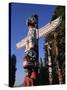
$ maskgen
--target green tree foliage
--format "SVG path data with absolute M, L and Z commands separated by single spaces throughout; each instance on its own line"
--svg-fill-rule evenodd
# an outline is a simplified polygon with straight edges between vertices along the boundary
M 51 19 L 51 21 L 57 18 L 57 17 L 62 16 L 62 21 L 60 25 L 58 25 L 60 26 L 56 28 L 56 31 L 58 35 L 57 37 L 58 39 L 58 45 L 60 52 L 60 58 L 62 65 L 61 63 L 62 67 L 63 79 L 63 83 L 65 83 L 65 6 L 57 6 L 55 10 L 54 14 Z M 50 42 L 51 40 L 52 44 L 51 46 L 52 48 L 52 54 L 51 52 L 53 66 L 53 79 L 54 77 L 53 81 L 54 79 L 54 84 L 57 84 L 58 82 L 57 76 L 58 78 L 57 73 L 57 69 L 55 57 L 56 52 L 55 49 L 55 45 L 54 41 L 55 43 L 54 37 L 54 33 L 56 32 L 52 32 L 52 34 L 51 32 L 47 38 L 47 41 Z M 56 83 L 56 81 L 57 81 L 57 82 Z

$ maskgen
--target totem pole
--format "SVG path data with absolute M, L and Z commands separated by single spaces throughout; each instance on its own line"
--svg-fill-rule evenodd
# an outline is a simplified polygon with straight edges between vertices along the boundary
M 27 21 L 27 25 L 29 30 L 28 35 L 28 37 L 26 41 L 26 48 L 25 53 L 24 60 L 23 64 L 25 72 L 25 80 L 27 76 L 28 81 L 28 85 L 27 84 L 24 86 L 36 85 L 38 85 L 38 78 L 37 80 L 38 76 L 38 37 L 36 33 L 37 33 L 38 25 L 38 16 L 36 15 L 32 15 Z M 29 81 L 31 84 L 29 85 Z
M 48 58 L 48 65 L 49 77 L 49 84 L 51 85 L 53 83 L 53 79 L 52 75 L 53 77 L 52 72 L 52 63 L 50 51 L 51 49 L 50 44 L 47 42 L 45 45 L 47 46 L 47 50 Z

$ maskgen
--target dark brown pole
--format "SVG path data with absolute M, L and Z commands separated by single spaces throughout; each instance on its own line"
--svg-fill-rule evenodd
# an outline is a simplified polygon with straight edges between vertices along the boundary
M 62 71 L 61 66 L 60 55 L 58 41 L 59 43 L 58 39 L 58 35 L 56 31 L 54 34 L 55 44 L 56 56 L 56 62 L 58 70 L 58 74 L 59 84 L 62 84 L 63 83 L 62 76 Z

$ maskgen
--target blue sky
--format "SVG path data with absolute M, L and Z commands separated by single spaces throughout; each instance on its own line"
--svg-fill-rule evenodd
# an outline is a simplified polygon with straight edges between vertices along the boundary
M 17 63 L 16 65 L 17 69 L 16 74 L 16 84 L 20 85 L 23 81 L 24 76 L 23 61 L 24 52 L 24 48 L 18 49 L 16 47 L 16 43 L 20 41 L 25 37 L 26 37 L 28 31 L 28 27 L 26 25 L 26 21 L 30 15 L 31 16 L 33 14 L 37 14 L 39 17 L 39 21 L 38 25 L 39 23 L 39 28 L 45 25 L 49 22 L 50 22 L 51 18 L 54 13 L 54 11 L 56 7 L 57 6 L 49 5 L 44 5 L 30 4 L 16 3 L 12 3 L 11 8 L 11 54 L 15 54 L 17 59 Z M 39 39 L 39 57 L 45 58 L 44 57 L 44 51 L 43 46 L 44 42 L 44 38 L 43 37 Z

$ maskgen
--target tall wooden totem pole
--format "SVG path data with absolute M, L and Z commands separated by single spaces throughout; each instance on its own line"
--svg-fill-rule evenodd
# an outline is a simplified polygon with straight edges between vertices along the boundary
M 38 16 L 37 15 L 32 15 L 27 21 L 27 25 L 29 30 L 28 33 L 27 37 L 28 35 L 28 37 L 26 41 L 26 48 L 25 53 L 24 60 L 23 64 L 25 72 L 25 79 L 24 77 L 25 81 L 24 79 L 24 85 L 27 86 L 34 85 L 38 85 L 38 38 L 37 34 L 38 24 Z M 28 79 L 28 84 L 27 82 Z

